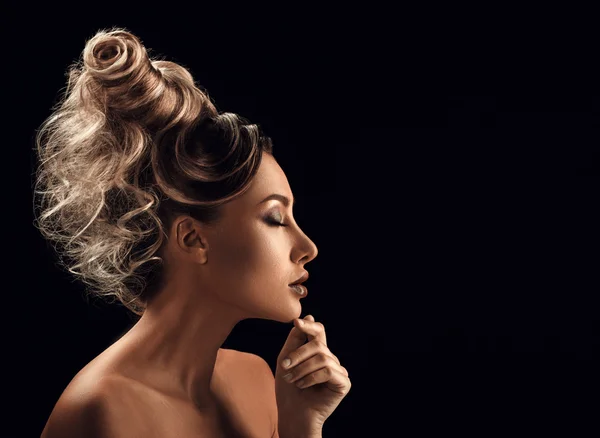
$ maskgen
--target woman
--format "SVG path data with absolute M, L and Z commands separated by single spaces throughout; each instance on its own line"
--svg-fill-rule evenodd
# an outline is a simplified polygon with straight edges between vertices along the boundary
M 37 224 L 44 237 L 60 244 L 61 263 L 91 287 L 88 293 L 119 302 L 139 317 L 134 327 L 82 369 L 61 394 L 43 430 L 42 437 L 222 437 L 227 436 L 295 438 L 320 437 L 324 423 L 351 388 L 348 372 L 328 348 L 324 327 L 310 316 L 300 319 L 304 286 L 289 286 L 309 278 L 304 266 L 317 256 L 317 248 L 292 218 L 293 196 L 285 174 L 274 158 L 271 138 L 263 136 L 259 127 L 233 113 L 219 113 L 206 92 L 196 85 L 188 70 L 172 62 L 150 58 L 140 39 L 121 27 L 100 31 L 86 43 L 81 60 L 70 68 L 66 93 L 54 112 L 42 125 L 36 140 L 40 162 L 35 189 L 41 196 Z M 253 354 L 220 348 L 235 325 L 246 318 L 269 319 L 294 324 L 278 358 L 275 376 L 263 358 Z

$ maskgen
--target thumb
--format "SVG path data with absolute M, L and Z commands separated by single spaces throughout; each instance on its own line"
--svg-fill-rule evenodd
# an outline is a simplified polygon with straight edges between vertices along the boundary
M 277 367 L 281 366 L 281 362 L 287 357 L 289 353 L 293 352 L 301 346 L 305 344 L 308 339 L 306 334 L 299 328 L 301 323 L 300 322 L 301 320 L 297 318 L 293 322 L 294 326 L 291 330 L 284 344 L 280 353 L 278 362 Z M 308 321 L 312 320 L 308 317 L 303 318 Z

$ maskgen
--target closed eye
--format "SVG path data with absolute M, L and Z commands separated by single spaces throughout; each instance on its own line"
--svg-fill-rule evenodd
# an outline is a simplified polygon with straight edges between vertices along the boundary
M 270 219 L 267 223 L 273 226 L 278 226 L 287 227 L 288 225 L 284 223 L 280 223 L 276 221 L 271 221 Z

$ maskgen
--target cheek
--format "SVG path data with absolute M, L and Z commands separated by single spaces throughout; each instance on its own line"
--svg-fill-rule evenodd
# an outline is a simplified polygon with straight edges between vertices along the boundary
M 271 283 L 280 283 L 290 277 L 289 266 L 286 262 L 285 241 L 283 234 L 279 236 L 264 230 L 249 230 L 244 234 L 239 234 L 237 238 L 232 236 L 221 243 L 218 257 L 222 278 L 226 280 L 238 284 L 264 286 Z

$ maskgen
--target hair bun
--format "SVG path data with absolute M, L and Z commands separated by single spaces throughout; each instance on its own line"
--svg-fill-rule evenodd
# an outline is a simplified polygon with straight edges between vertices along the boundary
M 85 68 L 89 74 L 104 85 L 110 86 L 112 82 L 120 83 L 136 72 L 142 72 L 140 68 L 145 64 L 149 69 L 148 56 L 145 48 L 137 37 L 124 29 L 114 28 L 110 30 L 101 30 L 87 42 L 83 54 L 83 60 Z

